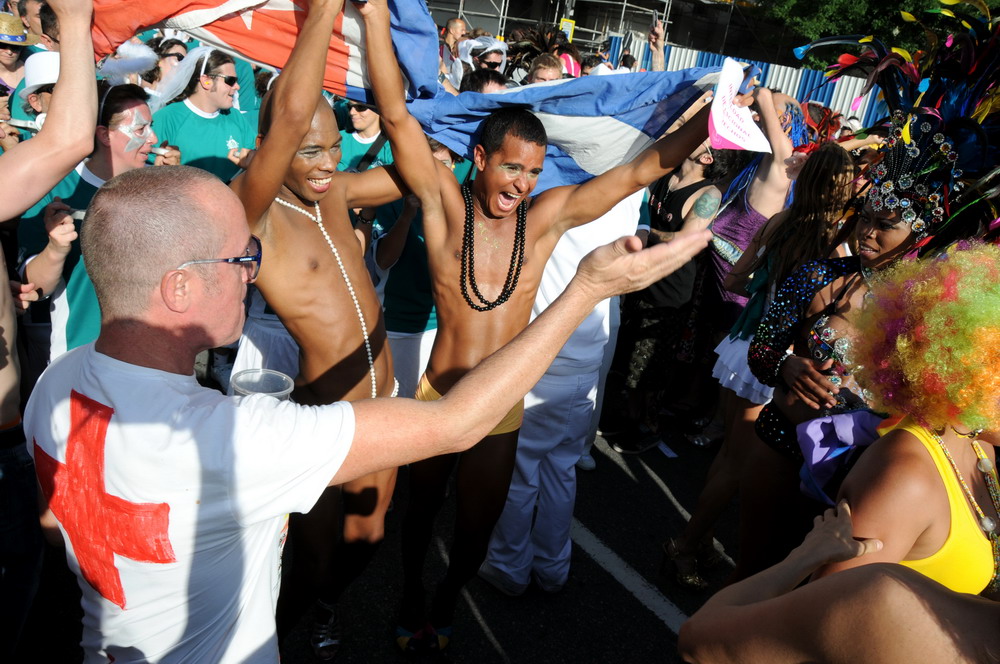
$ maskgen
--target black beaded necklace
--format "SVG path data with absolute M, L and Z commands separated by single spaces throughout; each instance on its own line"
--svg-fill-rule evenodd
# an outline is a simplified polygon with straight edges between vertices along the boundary
M 522 200 L 517 209 L 517 218 L 511 260 L 506 280 L 502 289 L 496 300 L 490 302 L 481 294 L 476 281 L 474 263 L 474 212 L 472 192 L 470 184 L 463 184 L 462 191 L 466 206 L 461 258 L 461 289 L 463 297 L 471 308 L 477 311 L 490 311 L 506 302 L 516 289 L 524 259 L 527 209 L 526 200 Z M 475 303 L 469 293 L 468 285 L 471 285 L 472 291 L 481 304 Z

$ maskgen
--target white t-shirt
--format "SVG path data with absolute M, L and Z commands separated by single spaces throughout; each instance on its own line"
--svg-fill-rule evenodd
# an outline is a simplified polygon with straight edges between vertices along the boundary
M 83 590 L 84 626 L 82 645 L 88 662 L 238 662 L 278 662 L 274 616 L 280 577 L 280 553 L 287 527 L 287 513 L 309 511 L 345 459 L 354 435 L 354 413 L 348 403 L 312 408 L 261 396 L 232 398 L 200 386 L 194 378 L 128 364 L 97 352 L 90 343 L 56 359 L 39 380 L 25 411 L 25 430 L 41 484 L 66 542 L 67 556 Z
M 586 255 L 598 247 L 636 232 L 645 190 L 640 190 L 621 201 L 603 216 L 586 224 L 569 230 L 559 240 L 545 266 L 532 310 L 532 318 L 538 315 L 562 293 L 575 274 L 579 264 Z M 574 332 L 558 353 L 546 373 L 562 375 L 582 373 L 599 370 L 602 362 L 604 349 L 610 337 L 609 299 L 600 302 Z

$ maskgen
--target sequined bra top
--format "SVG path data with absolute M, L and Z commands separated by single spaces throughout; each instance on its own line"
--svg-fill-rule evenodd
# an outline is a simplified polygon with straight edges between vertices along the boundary
M 860 264 L 856 256 L 846 258 L 826 259 L 805 264 L 780 285 L 774 299 L 757 329 L 748 352 L 748 363 L 755 376 L 764 384 L 774 386 L 779 382 L 779 369 L 788 349 L 804 331 L 810 356 L 820 361 L 832 358 L 845 369 L 838 376 L 848 375 L 852 365 L 849 359 L 850 343 L 830 321 L 835 320 L 839 304 L 860 271 Z M 842 277 L 848 277 L 848 285 L 842 288 L 832 303 L 826 307 L 811 327 L 807 328 L 807 311 L 815 295 L 826 286 Z
M 831 319 L 844 319 L 837 313 L 844 298 L 859 278 L 860 274 L 851 275 L 833 299 L 824 309 L 807 334 L 806 343 L 810 357 L 820 363 L 833 359 L 833 365 L 826 373 L 828 380 L 843 391 L 837 395 L 837 405 L 828 410 L 835 411 L 865 406 L 870 400 L 870 395 L 858 385 L 851 375 L 855 367 L 850 357 L 851 347 L 851 339 L 844 331 L 832 324 Z M 859 404 L 858 397 L 864 402 Z M 846 394 L 844 390 L 851 392 Z

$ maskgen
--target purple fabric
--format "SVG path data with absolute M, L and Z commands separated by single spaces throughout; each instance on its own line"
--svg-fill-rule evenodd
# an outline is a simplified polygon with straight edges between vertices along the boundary
M 714 234 L 745 251 L 758 231 L 768 221 L 765 217 L 746 202 L 742 195 L 716 217 L 711 227 Z M 719 252 L 713 249 L 711 253 L 714 276 L 721 301 L 735 303 L 742 307 L 746 305 L 748 298 L 729 292 L 721 286 L 733 267 Z
M 710 250 L 702 287 L 704 324 L 709 333 L 729 332 L 747 304 L 748 298 L 732 293 L 724 288 L 723 283 L 735 264 L 728 262 L 713 240 Z M 766 223 L 767 219 L 744 201 L 744 197 L 740 196 L 716 217 L 711 227 L 714 235 L 734 246 L 741 252 L 746 250 L 757 231 Z M 729 257 L 738 260 L 738 255 Z
M 829 487 L 830 480 L 848 463 L 854 459 L 860 449 L 869 445 L 879 437 L 877 428 L 884 418 L 866 408 L 813 419 L 796 426 L 798 441 L 805 460 L 800 473 L 802 493 L 833 506 L 834 501 L 827 495 L 830 489 L 836 489 L 840 487 Z

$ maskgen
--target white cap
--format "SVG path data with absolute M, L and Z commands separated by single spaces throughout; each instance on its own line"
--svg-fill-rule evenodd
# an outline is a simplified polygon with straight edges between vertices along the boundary
M 28 57 L 25 63 L 24 78 L 25 86 L 19 93 L 20 99 L 25 100 L 29 94 L 33 93 L 40 87 L 56 83 L 59 75 L 59 52 L 38 52 Z

